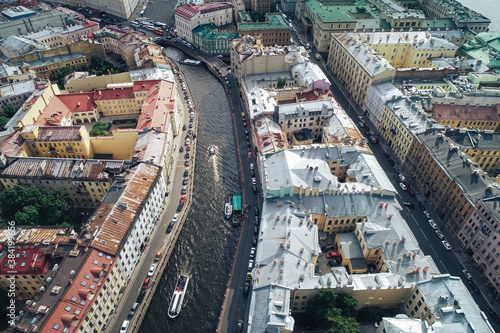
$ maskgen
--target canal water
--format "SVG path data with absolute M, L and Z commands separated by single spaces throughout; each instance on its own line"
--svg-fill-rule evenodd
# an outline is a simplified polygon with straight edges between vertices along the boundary
M 238 229 L 231 226 L 223 217 L 223 209 L 226 193 L 239 193 L 239 178 L 234 140 L 233 125 L 228 102 L 221 83 L 209 73 L 204 66 L 192 67 L 179 64 L 179 68 L 183 71 L 199 114 L 193 201 L 185 223 L 168 264 L 139 331 L 143 333 L 158 332 L 215 332 L 238 236 Z M 187 274 L 191 277 L 181 313 L 176 319 L 172 320 L 166 314 L 176 280 L 180 274 Z M 167 56 L 177 61 L 183 54 L 175 49 L 166 48 Z M 217 154 L 213 156 L 209 155 L 208 150 L 211 144 L 218 146 Z

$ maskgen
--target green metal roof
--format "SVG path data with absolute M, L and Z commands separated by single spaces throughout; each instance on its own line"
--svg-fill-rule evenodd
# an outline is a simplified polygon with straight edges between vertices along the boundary
M 306 5 L 314 15 L 320 18 L 324 22 L 343 22 L 348 21 L 357 22 L 354 18 L 347 13 L 350 11 L 356 11 L 359 9 L 355 6 L 331 6 L 327 5 L 328 3 L 323 4 L 317 0 L 306 0 Z
M 243 30 L 247 31 L 249 30 L 253 31 L 258 30 L 291 30 L 291 28 L 281 14 L 277 13 L 265 13 L 266 22 L 239 23 L 238 28 L 239 30 Z
M 239 37 L 238 33 L 225 33 L 214 31 L 218 28 L 215 24 L 211 23 L 212 24 L 201 25 L 192 30 L 192 34 L 196 34 L 205 39 L 234 39 Z
M 233 196 L 233 210 L 236 211 L 241 211 L 241 196 L 235 196 L 237 195 Z

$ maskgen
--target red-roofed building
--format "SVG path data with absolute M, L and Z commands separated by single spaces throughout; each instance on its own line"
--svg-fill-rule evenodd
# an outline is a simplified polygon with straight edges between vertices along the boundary
M 198 26 L 212 23 L 219 27 L 233 22 L 233 7 L 231 3 L 227 2 L 211 2 L 199 5 L 191 5 L 187 4 L 177 7 L 174 12 L 175 16 L 175 28 L 177 31 L 177 35 L 187 41 L 192 42 L 192 30 Z
M 40 287 L 44 285 L 45 281 L 45 276 L 48 270 L 51 260 L 50 258 L 55 247 L 54 246 L 34 245 L 29 245 L 25 246 L 17 246 L 11 259 L 6 253 L 0 263 L 0 287 L 7 291 L 9 288 L 11 280 L 6 279 L 10 276 L 15 276 L 14 280 L 16 293 L 16 298 L 23 299 L 33 299 L 40 291 Z M 11 262 L 8 260 L 14 260 Z
M 97 107 L 93 100 L 93 93 L 78 93 L 76 94 L 71 94 L 55 95 L 50 101 L 35 123 L 36 124 L 42 126 L 70 126 L 74 124 L 95 121 L 98 119 Z
M 71 283 L 71 285 L 55 308 L 48 313 L 49 317 L 45 319 L 40 329 L 40 332 L 63 332 L 67 333 L 78 332 L 104 332 L 111 312 L 117 307 L 118 290 L 126 283 L 118 273 L 117 265 L 114 265 L 115 257 L 94 249 L 89 249 L 90 253 L 79 271 Z M 37 304 L 37 306 L 44 304 Z
M 157 81 L 157 84 L 151 85 L 143 105 L 142 112 L 138 120 L 137 129 L 149 128 L 167 132 L 171 125 L 170 124 L 171 115 L 175 112 L 176 104 L 176 94 L 174 82 L 164 81 Z

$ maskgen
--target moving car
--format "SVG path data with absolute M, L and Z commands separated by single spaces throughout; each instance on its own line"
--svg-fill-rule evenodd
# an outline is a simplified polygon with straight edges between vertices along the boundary
M 160 251 L 155 255 L 154 262 L 160 261 L 158 260 L 161 258 L 162 252 Z
M 171 221 L 169 225 L 167 228 L 166 233 L 169 234 L 171 232 L 174 225 L 173 221 L 172 223 Z
M 414 208 L 415 206 L 413 203 L 409 202 L 407 202 L 403 201 L 403 204 L 408 207 L 410 208 Z

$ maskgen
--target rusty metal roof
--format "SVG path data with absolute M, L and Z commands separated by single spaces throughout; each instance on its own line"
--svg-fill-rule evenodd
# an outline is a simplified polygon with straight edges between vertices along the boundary
M 132 169 L 130 174 L 125 177 L 125 183 L 113 185 L 106 195 L 101 205 L 93 215 L 90 220 L 89 233 L 93 234 L 97 232 L 91 244 L 95 248 L 111 254 L 116 255 L 120 251 L 121 245 L 125 240 L 131 227 L 135 221 L 136 216 L 140 215 L 141 204 L 147 201 L 149 193 L 156 182 L 160 172 L 160 167 L 142 163 Z
M 15 244 L 24 244 L 47 243 L 53 244 L 64 243 L 68 243 L 71 235 L 74 234 L 73 227 L 57 227 L 47 226 L 29 227 L 21 226 L 16 228 Z M 4 243 L 8 240 L 9 232 L 6 226 L 0 229 L 0 244 Z
M 68 141 L 81 141 L 82 138 L 80 134 L 80 131 L 83 126 L 71 126 L 51 127 L 53 126 L 48 127 L 41 126 L 39 129 L 38 136 L 35 141 L 41 142 Z
M 0 177 L 5 178 L 27 178 L 50 179 L 63 179 L 86 180 L 107 180 L 109 176 L 105 169 L 122 170 L 124 161 L 100 160 L 87 160 L 38 158 L 24 157 L 17 159 L 0 173 Z

